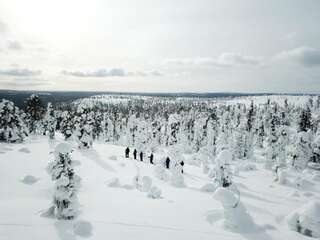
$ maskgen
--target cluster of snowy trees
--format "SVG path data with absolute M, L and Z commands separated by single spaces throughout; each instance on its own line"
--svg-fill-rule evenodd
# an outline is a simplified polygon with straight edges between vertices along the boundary
M 159 98 L 132 98 L 127 101 L 117 101 L 105 102 L 99 98 L 82 99 L 72 103 L 61 105 L 55 108 L 49 103 L 46 110 L 37 94 L 27 99 L 24 111 L 17 109 L 13 103 L 3 100 L 0 106 L 1 121 L 0 126 L 0 140 L 12 142 L 21 141 L 28 133 L 48 135 L 50 138 L 54 138 L 55 132 L 60 131 L 66 139 L 75 138 L 80 148 L 91 148 L 94 141 L 111 142 L 118 144 L 131 146 L 141 151 L 154 151 L 159 147 L 169 147 L 184 153 L 196 153 L 200 156 L 203 164 L 214 162 L 221 149 L 229 149 L 232 153 L 232 160 L 247 159 L 253 159 L 255 150 L 264 152 L 266 160 L 265 167 L 271 169 L 290 165 L 300 169 L 305 168 L 310 161 L 320 162 L 320 97 L 309 97 L 304 104 L 290 102 L 285 98 L 280 102 L 272 102 L 269 98 L 264 104 L 258 104 L 253 101 L 249 104 L 215 102 L 211 100 L 202 100 Z

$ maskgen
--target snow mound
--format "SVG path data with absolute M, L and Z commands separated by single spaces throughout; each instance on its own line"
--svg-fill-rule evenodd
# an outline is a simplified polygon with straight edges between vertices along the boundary
M 312 179 L 313 181 L 317 181 L 320 182 L 320 174 L 316 173 L 318 174 L 313 175 Z
M 180 188 L 185 186 L 183 174 L 181 172 L 181 168 L 179 164 L 178 166 L 177 166 L 171 170 L 171 173 L 170 182 L 172 186 L 178 187 Z
M 167 173 L 165 168 L 161 165 L 156 165 L 154 169 L 154 173 L 155 177 L 159 179 L 164 181 L 168 181 L 169 179 L 169 175 Z
M 152 185 L 152 180 L 151 178 L 147 176 L 143 176 L 141 182 L 141 191 L 144 192 L 148 192 L 150 189 Z
M 31 185 L 37 182 L 38 180 L 39 179 L 31 175 L 27 175 L 23 177 L 21 181 L 26 184 Z
M 153 199 L 157 199 L 161 198 L 161 193 L 162 193 L 161 189 L 155 186 L 152 186 L 147 195 L 148 197 Z
M 108 180 L 107 185 L 110 187 L 120 187 L 120 182 L 118 178 L 114 177 L 115 178 L 110 178 L 112 179 Z
M 71 152 L 72 150 L 72 148 L 70 144 L 66 143 L 59 143 L 55 148 L 54 152 L 57 153 L 65 154 Z
M 279 170 L 278 175 L 278 180 L 279 184 L 283 184 L 282 185 L 287 183 L 288 181 L 287 179 L 287 175 L 286 171 L 282 170 Z
M 17 151 L 25 153 L 30 153 L 31 151 L 27 148 L 23 147 L 25 148 L 21 148 Z
M 75 222 L 73 226 L 73 228 L 74 234 L 75 234 L 82 237 L 90 237 L 92 234 L 92 230 L 93 228 L 91 223 L 87 221 L 82 220 L 78 220 L 80 221 Z
M 304 178 L 298 177 L 296 179 L 295 177 L 293 184 L 297 187 L 303 189 L 307 189 L 314 185 L 315 184 L 310 181 Z
M 257 228 L 253 221 L 253 220 L 242 203 L 241 203 L 236 195 L 231 191 L 227 189 L 219 187 L 215 192 L 213 196 L 216 200 L 220 201 L 224 209 L 224 221 L 223 223 L 224 227 L 232 231 L 241 232 L 250 232 L 256 230 Z
M 109 157 L 109 160 L 116 161 L 118 160 L 117 156 L 113 155 Z
M 211 183 L 207 183 L 203 185 L 200 189 L 201 191 L 206 192 L 214 192 L 217 188 L 215 184 Z
M 296 231 L 304 235 L 317 238 L 320 237 L 320 202 L 314 200 L 304 205 L 300 208 L 295 211 L 294 211 L 286 217 L 286 221 L 288 225 L 288 226 L 291 230 Z
M 239 165 L 239 169 L 242 171 L 256 171 L 257 169 L 256 165 L 253 163 L 243 163 Z

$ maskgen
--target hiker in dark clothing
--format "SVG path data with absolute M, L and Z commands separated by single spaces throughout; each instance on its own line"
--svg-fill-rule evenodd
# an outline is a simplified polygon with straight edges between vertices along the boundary
M 137 158 L 137 151 L 138 150 L 134 149 L 133 154 L 135 161 Z
M 152 165 L 153 163 L 154 165 L 153 160 L 154 157 L 152 152 L 150 156 L 149 155 L 150 162 Z
M 129 156 L 130 150 L 128 146 L 125 150 L 125 157 L 128 158 L 129 158 Z
M 143 161 L 143 152 L 141 150 L 140 155 L 140 161 Z
M 184 163 L 184 161 L 181 161 L 180 164 L 182 166 L 181 171 L 181 173 L 184 173 L 183 169 Z
M 169 170 L 170 164 L 170 159 L 171 158 L 167 157 L 165 162 L 167 170 L 168 168 Z

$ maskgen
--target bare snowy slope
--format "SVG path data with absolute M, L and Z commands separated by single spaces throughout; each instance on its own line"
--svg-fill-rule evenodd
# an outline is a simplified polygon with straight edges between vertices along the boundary
M 63 240 L 84 239 L 129 239 L 134 240 L 151 239 L 156 240 L 170 239 L 174 240 L 215 239 L 223 240 L 256 239 L 262 240 L 275 239 L 309 239 L 304 236 L 289 230 L 284 218 L 288 214 L 311 199 L 319 199 L 320 193 L 319 182 L 311 180 L 313 172 L 305 171 L 302 177 L 315 184 L 306 189 L 282 185 L 274 182 L 270 171 L 263 170 L 262 165 L 256 162 L 257 171 L 242 171 L 234 179 L 241 193 L 241 200 L 251 216 L 256 226 L 251 229 L 240 229 L 232 232 L 223 228 L 221 223 L 223 217 L 221 204 L 212 197 L 212 193 L 203 192 L 199 189 L 211 180 L 202 171 L 200 167 L 186 164 L 184 178 L 187 187 L 177 188 L 155 177 L 153 165 L 123 158 L 124 148 L 119 146 L 95 143 L 94 148 L 89 150 L 78 150 L 76 146 L 72 156 L 75 162 L 77 174 L 82 178 L 80 191 L 78 195 L 81 206 L 81 213 L 75 221 L 59 221 L 55 219 L 41 217 L 41 212 L 49 207 L 52 199 L 53 183 L 45 170 L 46 166 L 53 156 L 49 154 L 59 142 L 63 142 L 62 137 L 50 142 L 46 137 L 30 137 L 24 144 L 0 144 L 0 240 L 19 239 L 27 240 L 44 239 L 52 240 L 59 239 Z M 132 180 L 136 174 L 151 177 L 154 185 L 162 189 L 162 199 L 157 199 L 148 198 L 146 193 L 133 188 Z M 119 185 L 111 188 L 107 183 L 113 178 L 119 178 Z M 80 221 L 84 221 L 88 225 L 74 225 Z M 155 160 L 159 159 L 159 155 L 155 154 Z

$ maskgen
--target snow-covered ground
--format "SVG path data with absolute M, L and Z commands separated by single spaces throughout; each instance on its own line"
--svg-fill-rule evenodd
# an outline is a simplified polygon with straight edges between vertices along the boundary
M 231 231 L 223 227 L 223 209 L 221 203 L 213 197 L 213 192 L 204 192 L 200 190 L 205 184 L 211 181 L 200 167 L 186 164 L 184 168 L 185 187 L 177 188 L 155 177 L 154 172 L 155 165 L 124 158 L 124 147 L 107 144 L 95 143 L 93 149 L 87 150 L 78 150 L 74 142 L 69 142 L 75 146 L 72 154 L 76 172 L 81 178 L 81 187 L 78 195 L 81 211 L 77 219 L 70 221 L 63 221 L 51 218 L 42 217 L 41 213 L 49 207 L 52 200 L 53 188 L 54 184 L 45 170 L 48 163 L 53 158 L 53 154 L 49 154 L 59 142 L 63 142 L 62 138 L 58 135 L 56 140 L 50 140 L 46 137 L 37 136 L 29 137 L 23 144 L 0 144 L 0 240 L 59 239 L 63 240 L 84 239 L 105 240 L 103 239 L 157 240 L 169 239 L 176 240 L 215 239 L 224 240 L 257 239 L 261 240 L 278 239 L 307 239 L 309 238 L 289 229 L 285 217 L 311 200 L 320 199 L 320 183 L 312 170 L 301 173 L 300 183 L 307 181 L 308 187 L 302 186 L 297 188 L 294 180 L 299 173 L 290 172 L 286 174 L 291 184 L 279 184 L 273 180 L 272 172 L 264 169 L 262 163 L 254 163 L 258 170 L 248 171 L 240 171 L 238 176 L 233 179 L 241 194 L 240 200 L 253 220 L 252 228 L 236 231 Z M 138 173 L 142 176 L 149 176 L 152 180 L 152 185 L 161 189 L 161 199 L 155 199 L 148 197 L 146 192 L 140 191 L 133 187 L 133 179 Z M 160 159 L 159 155 L 155 154 L 155 160 Z

